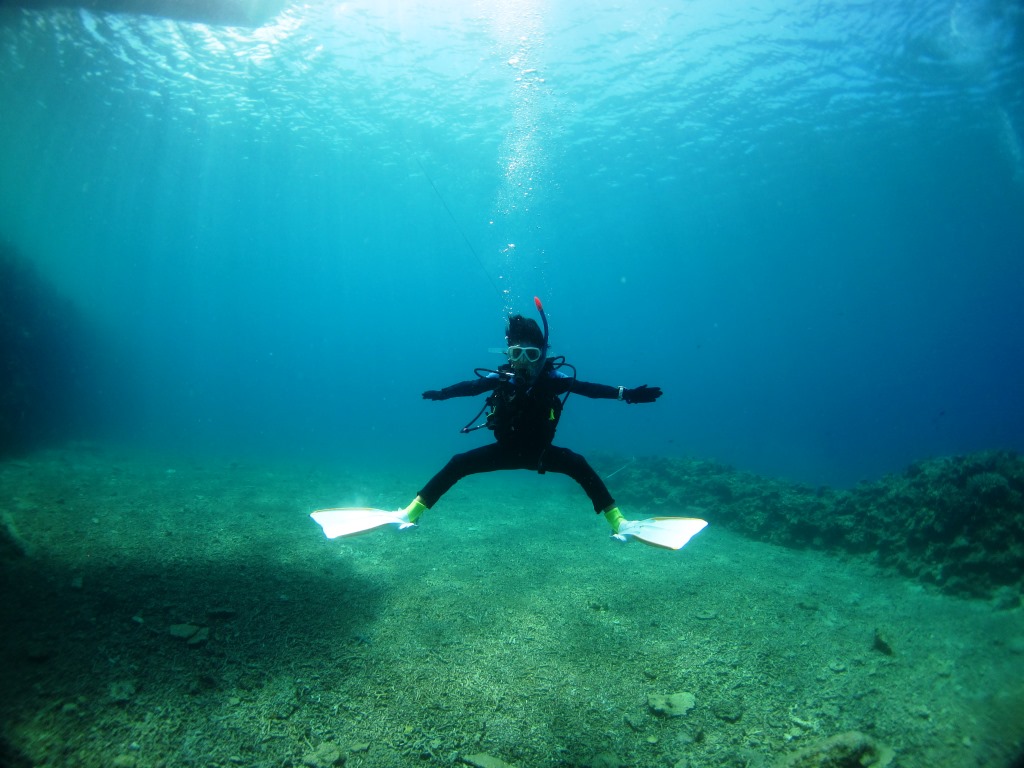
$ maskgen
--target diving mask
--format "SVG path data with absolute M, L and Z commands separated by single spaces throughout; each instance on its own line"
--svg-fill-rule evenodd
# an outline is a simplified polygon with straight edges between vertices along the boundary
M 507 354 L 510 362 L 517 363 L 525 361 L 531 363 L 535 363 L 539 361 L 543 354 L 541 349 L 537 347 L 513 345 L 508 347 Z

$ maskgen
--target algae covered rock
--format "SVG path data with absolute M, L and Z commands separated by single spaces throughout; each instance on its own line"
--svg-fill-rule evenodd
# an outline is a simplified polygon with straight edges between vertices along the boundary
M 648 707 L 656 714 L 669 717 L 677 717 L 686 715 L 695 705 L 695 698 L 693 694 L 688 692 L 682 692 L 671 694 L 650 694 L 647 698 Z
M 627 763 L 625 763 L 614 753 L 605 751 L 600 753 L 594 757 L 592 761 L 588 764 L 588 768 L 627 768 Z
M 343 764 L 345 759 L 341 749 L 338 745 L 332 742 L 323 742 L 316 749 L 303 755 L 302 759 L 303 765 L 313 768 L 331 768 Z
M 168 634 L 173 637 L 184 640 L 190 639 L 200 631 L 201 627 L 191 624 L 183 623 L 175 624 L 168 627 Z
M 22 538 L 18 532 L 13 519 L 8 512 L 4 511 L 0 515 L 0 562 L 21 559 L 29 553 L 29 546 Z
M 168 628 L 168 632 L 171 636 L 185 641 L 189 646 L 197 646 L 206 643 L 209 639 L 210 635 L 209 628 L 186 623 L 182 623 L 172 625 Z
M 743 473 L 725 465 L 682 458 L 653 458 L 628 464 L 617 478 L 622 502 L 655 510 L 660 506 L 674 510 L 693 505 L 704 509 L 700 517 L 751 538 L 783 546 L 849 553 L 869 557 L 876 563 L 955 595 L 991 598 L 1002 588 L 1010 588 L 1009 595 L 1024 593 L 1024 459 L 1010 451 L 990 451 L 915 462 L 904 473 L 861 484 L 848 491 L 814 487 Z
M 463 763 L 480 768 L 513 768 L 515 767 L 498 758 L 485 753 L 479 753 L 461 757 Z
M 856 731 L 851 731 L 835 735 L 784 756 L 775 762 L 775 768 L 884 768 L 892 762 L 894 755 L 893 750 Z

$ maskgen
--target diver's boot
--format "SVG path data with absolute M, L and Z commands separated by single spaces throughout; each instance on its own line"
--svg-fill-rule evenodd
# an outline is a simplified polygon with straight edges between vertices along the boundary
M 410 524 L 415 524 L 417 520 L 428 507 L 418 495 L 407 507 L 399 511 L 399 517 Z
M 613 534 L 618 534 L 620 526 L 623 522 L 627 522 L 620 510 L 617 506 L 614 505 L 604 510 L 604 515 L 611 526 Z

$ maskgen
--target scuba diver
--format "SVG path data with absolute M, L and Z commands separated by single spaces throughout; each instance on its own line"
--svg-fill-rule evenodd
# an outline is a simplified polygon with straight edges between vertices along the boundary
M 311 514 L 329 538 L 358 534 L 389 523 L 398 525 L 400 529 L 410 527 L 458 481 L 469 475 L 500 470 L 525 469 L 540 473 L 553 472 L 568 475 L 587 493 L 597 514 L 603 514 L 611 527 L 614 538 L 624 541 L 634 538 L 654 546 L 678 550 L 708 523 L 694 518 L 665 517 L 627 521 L 602 480 L 582 455 L 552 444 L 560 417 L 570 393 L 598 399 L 615 399 L 629 404 L 652 403 L 662 395 L 662 389 L 645 385 L 630 388 L 578 381 L 575 368 L 562 357 L 549 358 L 549 325 L 539 297 L 534 299 L 544 330 L 535 321 L 518 314 L 509 317 L 506 332 L 508 362 L 496 370 L 476 369 L 477 378 L 422 393 L 423 399 L 435 401 L 490 393 L 481 411 L 461 431 L 465 433 L 488 427 L 496 437 L 494 442 L 456 455 L 426 483 L 408 507 L 392 512 L 364 508 L 319 510 Z M 471 425 L 487 412 L 484 422 Z M 571 376 L 563 372 L 564 367 L 573 371 Z
M 495 371 L 477 369 L 477 378 L 423 393 L 423 399 L 435 401 L 490 392 L 483 410 L 470 423 L 487 411 L 486 421 L 474 427 L 467 425 L 463 432 L 485 427 L 493 431 L 495 442 L 457 455 L 420 490 L 416 498 L 400 514 L 413 523 L 458 481 L 468 475 L 490 471 L 518 469 L 566 474 L 577 482 L 587 494 L 598 514 L 603 513 L 616 534 L 624 518 L 604 483 L 582 455 L 552 444 L 565 401 L 573 393 L 592 398 L 620 400 L 629 403 L 652 403 L 663 394 L 660 388 L 644 386 L 629 388 L 579 381 L 575 375 L 575 369 L 562 358 L 548 358 L 549 336 L 547 319 L 539 299 L 534 299 L 544 325 L 543 332 L 537 322 L 517 314 L 509 317 L 506 333 L 508 362 Z M 563 368 L 573 369 L 573 375 L 564 374 Z

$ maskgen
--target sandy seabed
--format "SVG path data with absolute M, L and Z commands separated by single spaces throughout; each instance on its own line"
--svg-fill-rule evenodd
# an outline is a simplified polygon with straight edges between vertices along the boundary
M 391 467 L 372 474 L 339 466 L 266 465 L 133 456 L 112 448 L 82 445 L 0 464 L 0 509 L 7 532 L 3 556 L 0 764 L 11 766 L 401 766 L 405 765 L 622 766 L 1008 766 L 1024 735 L 1024 610 L 945 596 L 861 561 L 755 543 L 716 526 L 714 509 L 703 510 L 711 525 L 679 553 L 615 542 L 578 488 L 564 478 L 518 472 L 468 478 L 410 529 L 329 541 L 307 514 L 320 507 L 358 505 L 394 508 L 407 502 L 426 477 Z M 829 738 L 855 731 L 873 748 L 856 754 L 829 752 Z M 666 696 L 693 705 L 659 713 Z

